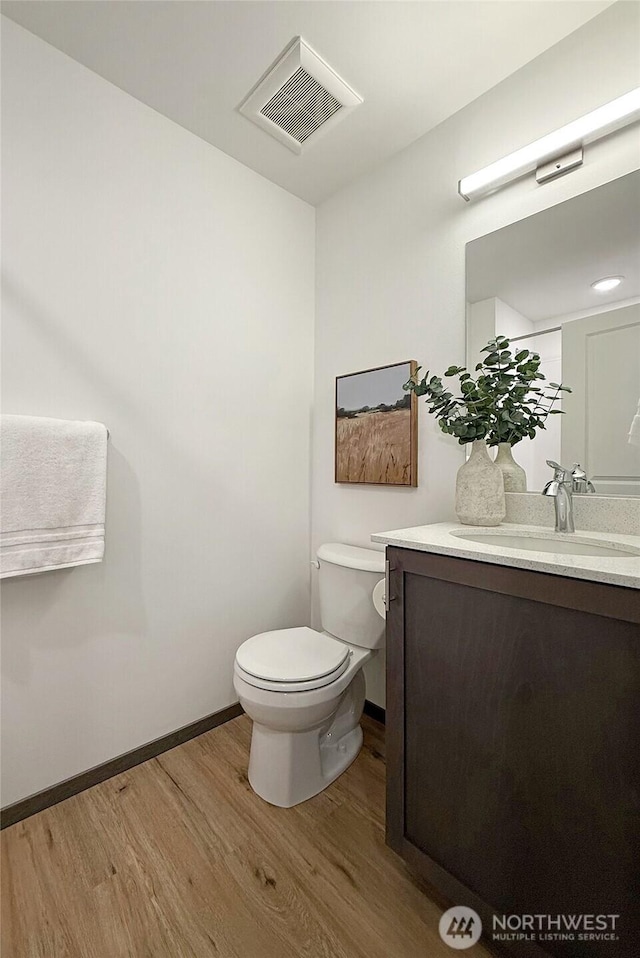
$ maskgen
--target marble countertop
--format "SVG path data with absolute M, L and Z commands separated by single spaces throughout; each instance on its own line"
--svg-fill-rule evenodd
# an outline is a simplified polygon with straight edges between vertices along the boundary
M 506 523 L 490 528 L 470 526 L 448 522 L 377 533 L 371 536 L 371 541 L 422 551 L 531 570 L 640 589 L 640 536 L 581 531 L 574 534 L 555 533 L 543 527 Z M 629 557 L 589 556 L 526 550 L 491 544 L 489 540 L 481 543 L 459 538 L 460 534 L 473 535 L 510 535 L 515 533 L 529 537 L 557 537 L 564 540 L 585 541 L 597 546 L 626 549 L 637 554 Z

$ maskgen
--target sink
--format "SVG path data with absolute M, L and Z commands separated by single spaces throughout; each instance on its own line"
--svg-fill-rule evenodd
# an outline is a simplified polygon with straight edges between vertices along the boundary
M 640 556 L 640 550 L 633 551 L 627 546 L 619 547 L 584 538 L 573 537 L 562 534 L 534 535 L 512 532 L 507 534 L 490 532 L 464 533 L 454 532 L 450 534 L 460 539 L 485 545 L 498 546 L 525 551 L 544 552 L 558 554 L 618 558 L 627 558 Z

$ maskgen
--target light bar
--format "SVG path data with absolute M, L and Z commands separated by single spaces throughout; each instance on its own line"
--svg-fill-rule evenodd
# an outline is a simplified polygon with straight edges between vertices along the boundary
M 640 86 L 578 119 L 459 181 L 458 192 L 467 201 L 494 190 L 516 178 L 535 169 L 540 164 L 561 156 L 565 153 L 602 137 L 640 118 Z

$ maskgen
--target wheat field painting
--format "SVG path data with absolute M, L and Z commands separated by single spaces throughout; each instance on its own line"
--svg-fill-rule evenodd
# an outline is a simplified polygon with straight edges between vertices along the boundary
M 415 394 L 404 392 L 402 388 L 417 367 L 414 360 L 336 378 L 335 482 L 368 483 L 417 486 L 417 412 Z

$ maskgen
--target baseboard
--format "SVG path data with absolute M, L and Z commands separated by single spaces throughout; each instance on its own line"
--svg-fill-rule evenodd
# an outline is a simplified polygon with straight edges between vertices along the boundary
M 384 725 L 386 721 L 386 710 L 383 708 L 365 699 L 364 709 L 364 713 L 370 717 Z
M 239 703 L 207 716 L 201 719 L 79 774 L 25 798 L 0 810 L 1 821 L 0 828 L 4 829 L 62 801 L 196 737 L 241 715 L 243 711 Z M 367 700 L 364 706 L 364 714 L 385 725 L 385 709 Z
M 108 761 L 3 808 L 0 812 L 1 820 L 0 828 L 4 828 L 14 824 L 152 758 L 235 718 L 242 714 L 243 710 L 239 704 L 235 704 L 209 715 Z

